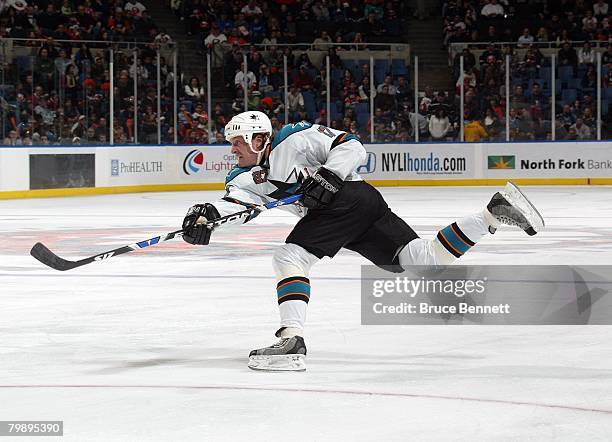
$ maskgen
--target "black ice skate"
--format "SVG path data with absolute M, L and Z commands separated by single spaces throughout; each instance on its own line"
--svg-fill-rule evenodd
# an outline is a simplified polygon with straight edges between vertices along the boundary
M 520 190 L 518 187 L 509 181 L 503 191 L 494 194 L 491 200 L 487 205 L 487 209 L 497 220 L 503 224 L 519 227 L 531 236 L 542 230 L 545 224 L 542 217 L 534 206 Z M 491 226 L 489 229 L 491 233 L 495 233 L 496 229 Z
M 301 336 L 293 336 L 289 337 L 281 338 L 277 343 L 271 346 L 250 351 L 248 367 L 254 370 L 271 371 L 306 371 L 305 359 L 307 351 L 304 340 Z

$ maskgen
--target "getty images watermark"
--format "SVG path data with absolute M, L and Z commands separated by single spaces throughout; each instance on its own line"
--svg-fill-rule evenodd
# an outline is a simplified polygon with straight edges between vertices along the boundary
M 403 273 L 391 273 L 374 266 L 363 266 L 361 287 L 362 297 L 362 325 L 423 324 L 612 324 L 612 266 L 460 266 L 434 267 L 414 266 L 406 268 Z

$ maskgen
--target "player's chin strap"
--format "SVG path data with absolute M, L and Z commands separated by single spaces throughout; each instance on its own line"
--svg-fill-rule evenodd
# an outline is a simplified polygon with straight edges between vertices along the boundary
M 253 141 L 252 138 L 250 143 L 248 143 L 250 150 L 257 155 L 256 165 L 261 165 L 267 160 L 267 156 L 263 154 L 271 150 L 271 137 L 266 135 L 263 143 L 262 143 L 264 147 L 260 150 L 255 150 L 252 145 Z

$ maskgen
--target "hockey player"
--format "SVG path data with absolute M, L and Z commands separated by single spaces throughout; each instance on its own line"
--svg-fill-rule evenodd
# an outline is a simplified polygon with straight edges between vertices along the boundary
M 218 201 L 195 205 L 190 208 L 183 222 L 184 240 L 192 244 L 207 245 L 213 231 L 205 226 L 207 221 L 294 194 L 303 194 L 299 204 L 283 207 L 301 218 L 273 258 L 281 326 L 275 334 L 280 340 L 272 346 L 254 350 L 250 353 L 248 367 L 258 370 L 304 370 L 306 351 L 304 332 L 307 306 L 310 296 L 309 271 L 316 262 L 325 256 L 333 257 L 342 247 L 357 252 L 375 264 L 396 271 L 402 271 L 402 266 L 417 265 L 447 265 L 459 258 L 488 233 L 493 233 L 502 224 L 518 226 L 532 236 L 543 225 L 543 221 L 535 209 L 516 187 L 509 183 L 504 191 L 495 193 L 487 207 L 442 229 L 433 240 L 420 238 L 408 224 L 392 212 L 379 192 L 356 173 L 357 167 L 365 162 L 366 152 L 359 139 L 352 135 L 323 126 L 304 122 L 284 126 L 274 137 L 270 121 L 264 113 L 250 110 L 233 117 L 225 128 L 225 137 L 231 144 L 231 152 L 238 157 L 238 165 L 226 176 L 226 195 Z

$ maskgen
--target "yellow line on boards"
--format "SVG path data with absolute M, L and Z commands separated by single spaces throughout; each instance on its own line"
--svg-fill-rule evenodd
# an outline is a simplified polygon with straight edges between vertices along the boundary
M 0 199 L 40 198 L 55 197 L 80 196 L 100 195 L 130 193 L 153 192 L 193 191 L 196 190 L 222 190 L 226 187 L 221 183 L 196 183 L 192 184 L 173 184 L 151 185 L 117 186 L 109 187 L 87 188 L 44 189 L 34 190 L 12 191 L 0 192 Z
M 201 190 L 224 190 L 225 186 L 221 183 L 195 183 L 191 184 L 170 184 L 148 185 L 119 186 L 91 188 L 42 189 L 36 190 L 6 191 L 0 192 L 0 200 L 7 199 L 42 198 L 117 194 L 130 193 L 153 192 L 194 191 Z M 427 179 L 419 180 L 367 180 L 370 184 L 380 187 L 419 186 L 503 186 L 509 180 L 521 185 L 612 185 L 612 178 L 511 178 L 507 179 L 438 179 L 431 180 Z
M 390 186 L 494 186 L 501 186 L 505 185 L 507 181 L 511 181 L 519 185 L 589 185 L 589 178 L 519 178 L 497 179 L 439 179 L 427 180 L 429 179 L 417 180 L 367 180 L 369 183 L 375 186 L 383 187 Z M 608 179 L 610 184 L 612 184 L 612 179 Z

